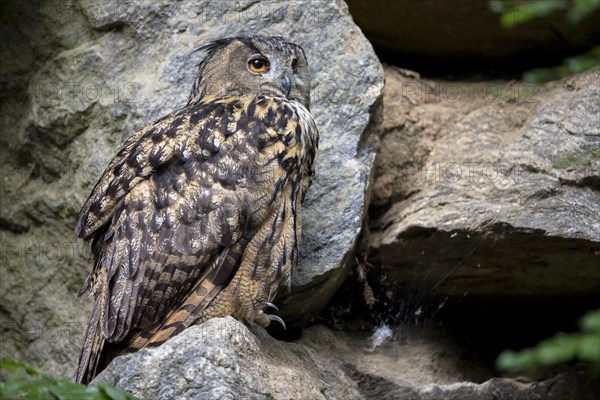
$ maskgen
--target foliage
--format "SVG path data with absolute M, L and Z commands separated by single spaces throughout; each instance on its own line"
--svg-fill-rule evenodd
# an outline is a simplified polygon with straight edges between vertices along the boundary
M 501 14 L 500 23 L 507 28 L 511 28 L 519 24 L 521 24 L 539 17 L 545 17 L 556 11 L 566 11 L 567 18 L 571 23 L 576 24 L 600 7 L 600 0 L 531 0 L 527 1 L 517 0 L 490 0 L 489 5 L 491 10 Z
M 577 360 L 591 364 L 594 374 L 600 374 L 600 309 L 589 312 L 581 318 L 579 325 L 581 331 L 568 334 L 560 333 L 551 338 L 541 341 L 534 347 L 515 352 L 511 350 L 507 350 L 501 353 L 496 362 L 499 370 L 525 370 Z
M 501 14 L 500 23 L 508 29 L 540 17 L 545 17 L 557 11 L 564 11 L 570 24 L 576 25 L 585 18 L 600 8 L 600 0 L 531 0 L 527 1 L 517 0 L 489 0 L 489 7 L 492 11 Z M 600 64 L 600 46 L 595 46 L 589 52 L 565 59 L 560 66 L 549 68 L 534 69 L 523 74 L 523 81 L 530 83 L 544 82 L 557 79 L 584 71 Z
M 19 399 L 30 400 L 28 399 L 69 400 L 75 399 L 82 400 L 138 400 L 124 391 L 104 384 L 96 386 L 87 386 L 75 383 L 65 379 L 55 379 L 31 366 L 19 361 L 10 359 L 2 359 L 0 362 L 0 370 L 6 371 L 10 377 L 6 382 L 0 382 L 0 399 Z
M 600 46 L 595 46 L 589 52 L 573 57 L 568 58 L 563 61 L 562 65 L 556 67 L 535 69 L 528 71 L 523 74 L 523 80 L 528 83 L 544 82 L 561 78 L 585 71 L 599 64 L 600 64 Z

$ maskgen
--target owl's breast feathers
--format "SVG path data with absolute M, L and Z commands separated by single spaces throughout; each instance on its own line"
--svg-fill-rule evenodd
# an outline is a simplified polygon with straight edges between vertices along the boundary
M 244 309 L 244 294 L 235 292 L 241 299 L 229 305 L 217 303 L 219 293 L 226 288 L 230 291 L 252 290 L 269 297 L 280 283 L 290 281 L 291 268 L 297 260 L 300 229 L 300 203 L 310 183 L 318 138 L 316 126 L 309 112 L 299 103 L 282 98 L 260 96 L 253 98 L 228 98 L 189 105 L 145 127 L 129 139 L 109 165 L 83 207 L 76 228 L 77 236 L 94 240 L 95 267 L 81 291 L 86 291 L 92 281 L 96 302 L 79 363 L 77 380 L 85 382 L 95 376 L 105 341 L 139 348 L 153 343 L 160 343 L 206 315 L 233 314 L 244 317 L 251 311 Z M 206 313 L 212 306 L 217 311 Z M 236 287 L 226 287 L 233 281 Z

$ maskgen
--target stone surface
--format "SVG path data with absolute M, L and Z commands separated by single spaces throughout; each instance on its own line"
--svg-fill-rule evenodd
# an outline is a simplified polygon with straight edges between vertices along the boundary
M 250 328 L 230 317 L 214 319 L 188 329 L 159 347 L 116 358 L 91 384 L 106 383 L 122 388 L 139 397 L 155 399 L 284 399 L 361 399 L 355 383 L 337 366 L 322 358 L 312 349 L 301 344 L 281 342 L 274 339 L 262 328 L 254 325 Z
M 492 400 L 496 399 L 593 400 L 600 383 L 592 380 L 586 370 L 572 369 L 541 382 L 520 378 L 490 378 L 491 372 L 464 363 L 463 350 L 433 327 L 408 330 L 397 327 L 393 328 L 393 338 L 375 347 L 365 331 L 344 332 L 336 331 L 317 325 L 305 330 L 300 340 L 293 343 L 277 341 L 256 325 L 248 327 L 230 317 L 214 319 L 190 328 L 161 346 L 118 357 L 91 384 L 108 383 L 124 389 L 139 397 L 155 399 L 323 399 Z
M 0 304 L 1 355 L 19 358 L 60 375 L 71 375 L 78 355 L 81 338 L 89 316 L 91 299 L 74 297 L 92 266 L 89 245 L 75 238 L 73 232 L 77 213 L 103 170 L 124 140 L 145 124 L 185 105 L 197 67 L 204 55 L 196 49 L 210 40 L 244 34 L 281 35 L 304 46 L 312 71 L 312 110 L 321 133 L 317 175 L 308 196 L 304 214 L 302 257 L 294 282 L 297 295 L 284 313 L 289 324 L 306 322 L 325 304 L 345 275 L 344 263 L 350 258 L 365 212 L 365 204 L 377 142 L 376 129 L 383 85 L 382 68 L 370 45 L 352 21 L 344 1 L 303 1 L 286 4 L 245 0 L 236 2 L 180 1 L 123 2 L 114 0 L 61 2 L 3 2 L 1 50 L 0 99 L 2 111 L 0 156 L 2 167 L 0 226 L 2 249 Z
M 399 64 L 422 59 L 421 65 L 427 68 L 427 64 L 439 60 L 447 66 L 467 60 L 477 63 L 487 63 L 494 69 L 498 67 L 535 67 L 544 62 L 560 63 L 564 58 L 587 50 L 600 41 L 600 9 L 577 24 L 572 24 L 561 10 L 544 16 L 535 2 L 521 2 L 516 10 L 517 16 L 521 20 L 535 16 L 530 20 L 506 30 L 500 23 L 500 14 L 493 11 L 488 0 L 433 0 L 425 1 L 415 0 L 385 1 L 349 0 L 348 4 L 356 22 L 380 53 L 388 57 L 396 57 Z M 469 65 L 461 64 L 462 69 L 468 69 Z
M 392 338 L 374 347 L 373 336 L 364 331 L 341 332 L 331 330 L 322 326 L 315 326 L 305 330 L 299 343 L 313 349 L 327 362 L 340 366 L 355 383 L 363 399 L 392 400 L 492 400 L 503 399 L 526 400 L 594 400 L 600 387 L 600 381 L 591 377 L 588 370 L 580 368 L 568 369 L 564 372 L 550 375 L 549 379 L 537 381 L 526 378 L 506 378 L 492 377 L 494 372 L 465 357 L 469 351 L 461 346 L 436 323 L 418 327 L 398 325 L 392 328 Z
M 542 382 L 502 378 L 493 378 L 481 384 L 477 384 L 469 382 L 461 382 L 449 385 L 430 385 L 420 388 L 407 385 L 398 385 L 374 376 L 362 376 L 359 385 L 360 390 L 365 399 L 390 400 L 402 399 L 411 400 L 495 400 L 500 399 L 523 400 L 595 400 L 600 386 L 594 382 L 586 375 L 586 371 L 570 371 Z
M 386 382 L 392 382 L 396 385 L 410 386 L 416 388 L 434 384 L 445 385 L 463 381 L 473 381 L 482 382 L 492 377 L 492 372 L 471 360 L 467 363 L 464 351 L 451 336 L 438 326 L 431 324 L 424 324 L 417 328 L 404 323 L 393 326 L 386 326 L 391 334 L 386 340 L 373 340 L 374 334 L 365 330 L 346 329 L 342 331 L 330 329 L 321 325 L 316 325 L 304 330 L 298 342 L 315 350 L 319 356 L 343 368 L 345 372 L 360 384 L 363 376 L 372 376 Z
M 387 68 L 386 79 L 384 134 L 376 168 L 372 213 L 375 219 L 371 225 L 371 262 L 384 266 L 399 283 L 422 282 L 425 288 L 452 295 L 476 294 L 509 296 L 522 295 L 588 295 L 600 292 L 600 106 L 600 69 L 541 86 L 525 85 L 517 81 L 474 83 L 423 80 L 394 68 Z

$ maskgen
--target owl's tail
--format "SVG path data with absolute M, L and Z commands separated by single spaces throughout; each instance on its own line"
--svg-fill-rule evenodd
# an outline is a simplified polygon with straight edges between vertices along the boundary
M 76 375 L 76 382 L 84 384 L 87 384 L 96 376 L 98 367 L 105 341 L 102 331 L 101 323 L 105 308 L 106 297 L 102 295 L 96 297 L 92 315 L 85 334 L 85 339 L 79 359 Z
M 195 288 L 179 307 L 171 312 L 162 323 L 158 325 L 153 329 L 134 333 L 129 339 L 129 347 L 123 352 L 133 352 L 145 347 L 155 347 L 160 345 L 172 337 L 177 335 L 190 326 L 203 321 L 213 316 L 205 312 L 208 306 L 216 296 L 223 288 L 221 285 L 215 285 L 209 280 L 202 280 L 197 283 Z M 199 317 L 204 314 L 204 318 Z

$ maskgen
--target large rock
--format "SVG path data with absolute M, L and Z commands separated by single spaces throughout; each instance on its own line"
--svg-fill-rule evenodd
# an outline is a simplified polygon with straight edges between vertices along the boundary
M 439 334 L 424 336 L 422 330 L 410 332 L 399 329 L 395 331 L 395 339 L 375 345 L 363 332 L 346 333 L 332 330 L 318 325 L 307 329 L 298 343 L 288 343 L 275 340 L 256 324 L 249 327 L 230 317 L 214 319 L 190 328 L 157 348 L 117 357 L 91 384 L 107 383 L 124 389 L 139 397 L 155 399 L 333 399 L 342 399 L 485 400 L 501 399 L 593 400 L 600 385 L 592 380 L 587 371 L 574 369 L 542 382 L 504 378 L 482 379 L 480 384 L 468 381 L 477 375 L 487 376 L 462 363 L 461 350 L 451 341 Z
M 322 358 L 312 349 L 301 344 L 281 342 L 274 339 L 262 328 L 253 325 L 250 329 L 235 319 L 229 317 L 214 319 L 188 329 L 159 347 L 116 358 L 91 384 L 106 383 L 122 388 L 139 397 L 154 399 L 279 399 L 361 399 L 355 383 L 336 365 Z
M 466 83 L 423 80 L 393 68 L 387 68 L 385 129 L 377 165 L 372 212 L 380 215 L 372 224 L 371 251 L 372 261 L 391 271 L 397 282 L 408 284 L 418 282 L 443 294 L 524 295 L 588 295 L 600 293 L 600 100 L 600 70 L 596 69 L 587 73 L 541 86 L 525 85 L 519 82 Z
M 312 110 L 322 135 L 316 176 L 306 203 L 301 261 L 293 283 L 298 295 L 287 311 L 298 322 L 306 321 L 324 305 L 341 282 L 363 219 L 377 138 L 375 132 L 383 87 L 382 69 L 367 40 L 352 21 L 344 2 L 306 1 L 285 4 L 251 1 L 224 2 L 159 0 L 150 2 L 90 1 L 73 2 L 4 3 L 2 12 L 1 137 L 0 155 L 2 162 L 0 229 L 2 252 L 0 307 L 1 355 L 25 359 L 57 374 L 72 374 L 91 305 L 89 298 L 75 299 L 75 294 L 92 266 L 88 244 L 77 240 L 73 233 L 77 213 L 99 176 L 124 139 L 147 123 L 185 105 L 202 54 L 195 49 L 211 40 L 238 35 L 259 34 L 283 36 L 305 47 L 312 71 Z
M 563 58 L 586 51 L 600 41 L 600 9 L 576 24 L 571 22 L 563 10 L 544 15 L 543 5 L 555 0 L 516 2 L 515 17 L 522 22 L 509 30 L 501 25 L 498 5 L 488 0 L 431 0 L 427 1 L 413 0 L 391 0 L 387 1 L 349 0 L 348 4 L 356 22 L 376 48 L 380 54 L 396 60 L 401 65 L 418 62 L 421 67 L 440 72 L 438 61 L 446 66 L 459 65 L 462 72 L 469 67 L 464 64 L 465 60 L 479 64 L 487 62 L 494 70 L 501 66 L 511 68 L 536 67 L 545 62 L 560 63 Z

